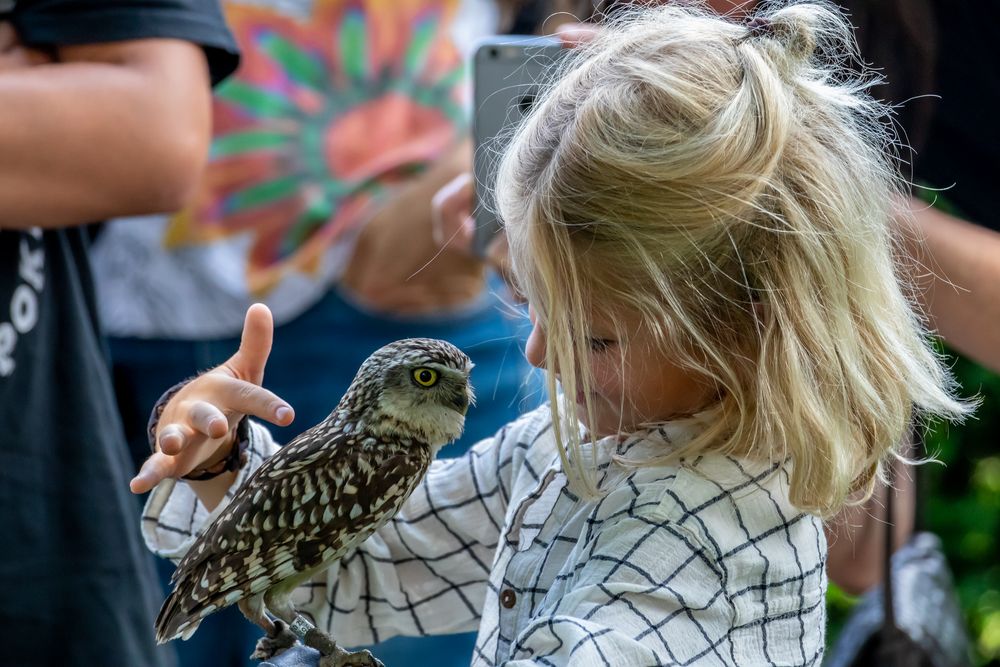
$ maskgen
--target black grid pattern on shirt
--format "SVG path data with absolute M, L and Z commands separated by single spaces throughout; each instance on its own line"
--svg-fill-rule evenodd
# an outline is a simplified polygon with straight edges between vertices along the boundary
M 683 514 L 660 521 L 650 520 L 643 509 L 651 503 L 639 503 L 640 491 L 633 482 L 635 475 L 630 475 L 623 484 L 632 491 L 633 498 L 626 508 L 599 519 L 602 500 L 596 505 L 586 523 L 587 552 L 570 570 L 560 573 L 555 579 L 573 579 L 586 569 L 588 582 L 605 595 L 602 604 L 581 615 L 555 612 L 539 614 L 516 638 L 499 637 L 500 643 L 510 642 L 509 659 L 527 659 L 542 665 L 586 664 L 617 666 L 615 646 L 620 640 L 616 630 L 601 623 L 589 623 L 596 616 L 616 615 L 630 620 L 625 626 L 644 628 L 629 637 L 650 650 L 649 665 L 739 664 L 732 634 L 750 629 L 759 633 L 764 659 L 760 665 L 820 664 L 823 653 L 822 641 L 805 653 L 805 623 L 823 622 L 822 598 L 808 605 L 802 591 L 807 584 L 816 585 L 825 566 L 825 546 L 819 536 L 819 521 L 802 513 L 787 514 L 762 480 L 788 472 L 775 465 L 761 472 L 749 473 L 736 459 L 729 459 L 743 477 L 742 482 L 725 487 L 716 483 L 719 493 L 694 507 L 688 507 L 681 497 L 673 496 Z M 731 597 L 758 593 L 765 609 L 760 617 L 712 636 L 714 628 L 707 628 L 698 615 L 716 605 L 724 609 Z M 668 575 L 650 573 L 631 559 L 654 534 L 670 533 L 687 554 Z M 722 502 L 731 505 L 746 540 L 723 553 L 699 515 Z M 754 550 L 764 565 L 760 583 L 734 591 L 727 590 L 726 559 L 745 550 Z M 771 502 L 776 524 L 752 533 L 746 524 L 734 496 L 752 486 Z M 649 525 L 628 548 L 618 553 L 604 553 L 599 546 L 602 528 L 626 517 Z M 794 562 L 793 575 L 769 580 L 770 562 L 758 543 L 780 533 L 788 546 L 786 564 Z M 798 628 L 797 660 L 790 661 L 788 656 L 769 657 L 768 636 L 775 625 Z M 718 582 L 715 590 L 703 605 L 695 606 L 669 584 L 680 577 L 697 577 Z M 798 584 L 798 603 L 791 611 L 769 614 L 766 595 L 770 589 L 786 588 L 790 584 Z M 650 615 L 632 601 L 639 596 L 665 593 L 677 603 L 676 608 L 657 617 Z M 791 532 L 802 521 L 808 522 L 817 535 L 809 565 L 804 564 Z M 624 568 L 648 582 L 646 591 L 612 592 L 611 586 Z M 701 649 L 680 655 L 673 650 L 670 637 L 677 632 L 701 638 Z M 512 587 L 516 595 L 529 594 L 533 610 L 538 596 L 546 593 L 536 578 L 531 587 L 518 590 L 505 578 L 503 587 Z M 691 532 L 677 529 L 689 521 L 700 525 L 706 542 L 691 539 Z M 532 647 L 534 637 L 541 632 L 550 636 L 544 643 L 552 648 L 542 653 Z M 486 665 L 504 661 L 504 655 L 493 658 L 482 653 L 486 638 L 480 638 L 478 656 Z M 603 569 L 594 584 L 595 572 Z M 669 485 L 669 476 L 659 480 Z M 556 535 L 573 540 L 574 536 Z

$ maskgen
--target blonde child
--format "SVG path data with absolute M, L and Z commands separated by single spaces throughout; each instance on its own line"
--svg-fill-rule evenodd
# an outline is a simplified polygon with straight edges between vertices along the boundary
M 552 403 L 505 427 L 462 459 L 436 462 L 398 516 L 353 553 L 300 591 L 296 606 L 344 644 L 367 644 L 395 634 L 445 633 L 480 628 L 473 665 L 818 665 L 824 646 L 825 542 L 822 523 L 854 493 L 869 490 L 917 414 L 956 418 L 964 414 L 901 285 L 888 223 L 900 191 L 882 108 L 864 94 L 867 83 L 847 74 L 854 47 L 849 23 L 826 4 L 762 8 L 749 24 L 733 23 L 696 8 L 669 6 L 644 10 L 619 21 L 581 52 L 519 131 L 503 161 L 497 192 L 517 281 L 531 305 L 534 329 L 526 348 L 528 361 L 547 370 Z M 153 487 L 143 526 L 149 546 L 165 557 L 180 557 L 215 507 L 277 447 L 264 428 L 251 424 L 249 458 L 240 470 L 195 483 L 170 480 L 225 458 L 233 445 L 232 429 L 246 413 L 287 424 L 289 407 L 259 386 L 271 339 L 267 309 L 248 313 L 244 344 L 230 362 L 190 383 L 165 405 L 157 427 L 160 448 L 132 483 L 137 492 Z

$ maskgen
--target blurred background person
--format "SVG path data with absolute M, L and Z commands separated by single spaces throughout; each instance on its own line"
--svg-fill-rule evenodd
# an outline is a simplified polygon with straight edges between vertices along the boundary
M 98 323 L 87 253 L 89 241 L 85 224 L 108 217 L 175 209 L 187 198 L 206 159 L 210 130 L 210 81 L 219 81 L 236 67 L 237 52 L 214 0 L 161 0 L 155 3 L 75 0 L 0 0 L 0 314 L 0 530 L 6 539 L 0 564 L 0 622 L 3 628 L 0 662 L 7 665 L 174 665 L 172 653 L 154 649 L 152 622 L 160 598 L 151 560 L 145 556 L 135 524 L 134 502 L 122 488 L 131 474 Z

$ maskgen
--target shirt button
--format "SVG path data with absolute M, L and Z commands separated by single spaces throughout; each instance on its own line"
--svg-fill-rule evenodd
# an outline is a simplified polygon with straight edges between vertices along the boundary
M 510 609 L 514 607 L 517 601 L 517 597 L 514 591 L 510 589 L 504 589 L 500 595 L 500 601 L 503 607 L 507 609 Z

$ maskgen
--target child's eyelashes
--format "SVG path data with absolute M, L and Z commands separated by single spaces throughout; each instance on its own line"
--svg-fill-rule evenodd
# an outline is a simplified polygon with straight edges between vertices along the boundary
M 607 350 L 611 347 L 616 344 L 616 340 L 601 338 L 588 338 L 589 344 L 592 351 L 597 352 L 602 352 Z

